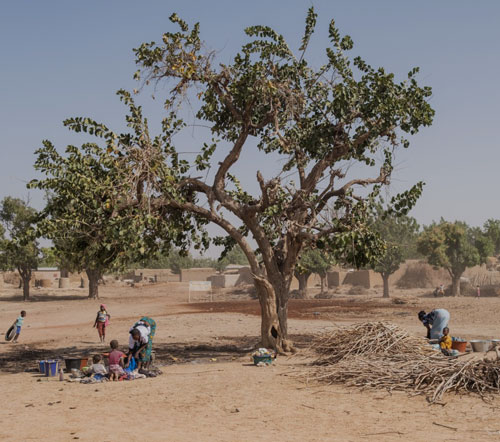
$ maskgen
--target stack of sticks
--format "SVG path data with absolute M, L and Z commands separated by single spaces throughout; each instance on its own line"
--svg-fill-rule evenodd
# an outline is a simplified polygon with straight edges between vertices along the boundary
M 484 399 L 488 394 L 500 392 L 500 360 L 454 358 L 445 356 L 433 349 L 424 339 L 411 336 L 408 332 L 393 324 L 385 322 L 368 322 L 319 336 L 313 343 L 312 348 L 320 355 L 313 364 L 315 368 L 308 378 L 322 382 L 337 383 L 364 388 L 381 388 L 391 391 L 408 391 L 426 395 L 431 403 L 439 401 L 447 391 L 478 393 Z

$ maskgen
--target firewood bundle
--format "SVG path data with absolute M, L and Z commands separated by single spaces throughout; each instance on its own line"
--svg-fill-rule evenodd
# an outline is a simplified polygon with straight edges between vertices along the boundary
M 489 394 L 500 392 L 500 360 L 450 358 L 433 349 L 424 339 L 411 336 L 408 332 L 393 324 L 385 322 L 368 322 L 319 336 L 313 343 L 312 349 L 320 355 L 313 363 L 313 371 L 307 375 L 309 379 L 321 382 L 341 384 L 363 388 L 379 388 L 391 391 L 406 391 L 426 395 L 430 402 L 437 402 L 448 391 L 477 393 L 484 398 Z

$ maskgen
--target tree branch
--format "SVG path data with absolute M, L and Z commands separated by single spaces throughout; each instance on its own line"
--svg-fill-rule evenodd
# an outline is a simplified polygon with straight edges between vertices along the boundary
M 258 274 L 259 270 L 258 260 L 252 248 L 248 243 L 246 239 L 240 231 L 228 221 L 213 211 L 205 209 L 190 202 L 185 202 L 181 203 L 171 199 L 157 198 L 151 201 L 151 205 L 157 208 L 168 207 L 186 211 L 190 213 L 196 214 L 218 225 L 223 229 L 236 241 L 243 251 L 249 262 L 251 269 L 254 274 Z

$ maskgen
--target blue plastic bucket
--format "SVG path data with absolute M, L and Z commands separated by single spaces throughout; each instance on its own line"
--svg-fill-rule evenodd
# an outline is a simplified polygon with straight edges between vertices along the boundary
M 47 361 L 43 360 L 42 360 L 38 362 L 39 366 L 39 371 L 41 374 L 45 374 L 45 366 Z
M 56 376 L 58 372 L 58 361 L 56 360 L 48 360 L 43 362 L 45 362 L 45 376 L 50 377 Z

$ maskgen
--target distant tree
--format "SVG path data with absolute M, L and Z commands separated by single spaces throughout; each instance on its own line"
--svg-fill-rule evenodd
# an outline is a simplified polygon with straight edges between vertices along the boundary
M 224 254 L 215 262 L 215 268 L 219 271 L 223 271 L 227 266 L 231 264 L 240 265 L 248 265 L 248 261 L 243 251 L 240 247 L 236 245 L 231 250 Z
M 194 261 L 192 256 L 188 253 L 184 253 L 178 250 L 173 250 L 168 256 L 168 265 L 172 272 L 176 274 L 180 274 L 182 269 L 188 269 L 194 267 Z
M 321 293 L 324 293 L 325 282 L 327 274 L 327 270 L 331 267 L 334 261 L 333 257 L 325 251 L 315 248 L 317 249 L 308 249 L 301 253 L 300 257 L 295 269 L 295 275 L 299 283 L 299 293 L 302 298 L 307 298 L 307 286 L 308 280 L 311 274 L 317 274 L 320 276 L 321 284 Z
M 36 211 L 23 201 L 19 199 L 10 197 L 5 197 L 0 204 L 0 222 L 2 226 L 0 232 L 2 233 L 0 245 L 0 267 L 5 270 L 17 270 L 21 278 L 23 291 L 23 298 L 25 301 L 29 299 L 30 291 L 30 283 L 32 275 L 32 271 L 37 269 L 40 258 L 40 251 L 35 234 L 35 224 L 37 215 Z
M 54 247 L 42 247 L 41 250 L 41 256 L 40 263 L 39 263 L 41 267 L 59 267 L 59 260 L 57 256 L 56 251 Z
M 171 269 L 173 273 L 180 274 L 181 269 L 187 269 L 195 267 L 206 267 L 217 268 L 217 262 L 215 259 L 207 257 L 193 257 L 191 253 L 181 249 L 173 249 L 167 253 L 155 253 L 148 257 L 132 264 L 132 267 L 137 268 L 167 269 Z
M 442 220 L 439 224 L 433 224 L 425 229 L 418 240 L 417 247 L 419 252 L 426 256 L 429 263 L 447 270 L 452 280 L 452 295 L 456 296 L 460 295 L 460 279 L 466 268 L 481 264 L 486 262 L 486 258 L 492 254 L 494 248 L 490 238 L 483 234 L 479 228 L 470 228 L 465 222 L 455 222 L 453 223 Z
M 499 256 L 500 252 L 500 220 L 494 219 L 488 219 L 485 223 L 483 227 L 485 235 L 490 239 L 494 247 L 494 254 Z
M 389 277 L 398 270 L 400 266 L 404 261 L 417 255 L 417 243 L 419 226 L 415 219 L 406 215 L 397 216 L 389 213 L 384 213 L 383 208 L 378 206 L 372 227 L 374 231 L 378 233 L 386 245 L 385 252 L 382 256 L 376 258 L 371 264 L 374 271 L 381 274 L 383 281 L 383 297 L 389 297 Z

